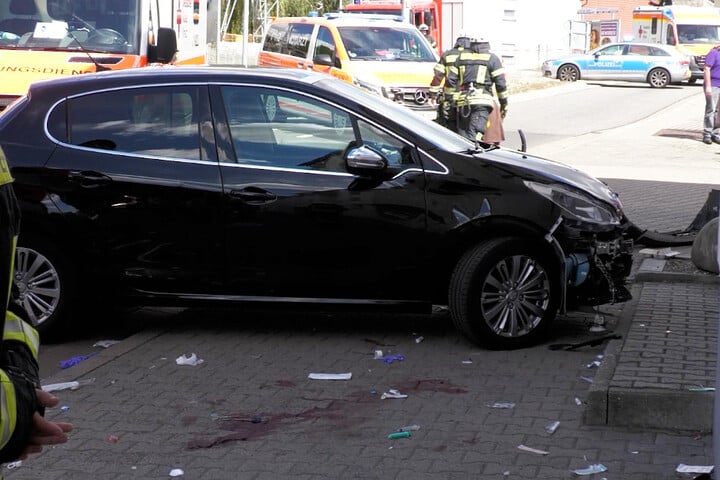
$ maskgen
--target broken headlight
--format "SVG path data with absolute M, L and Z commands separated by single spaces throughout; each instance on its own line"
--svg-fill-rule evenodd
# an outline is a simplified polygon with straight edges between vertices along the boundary
M 605 204 L 585 193 L 560 184 L 547 184 L 530 181 L 524 181 L 525 185 L 533 191 L 543 196 L 563 209 L 568 214 L 568 218 L 574 218 L 584 222 L 605 225 L 616 225 L 620 223 L 620 216 L 611 206 Z

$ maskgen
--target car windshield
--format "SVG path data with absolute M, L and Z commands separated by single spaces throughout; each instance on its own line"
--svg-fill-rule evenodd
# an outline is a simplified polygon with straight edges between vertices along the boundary
M 442 150 L 452 152 L 462 152 L 475 147 L 471 142 L 434 122 L 426 119 L 410 110 L 387 99 L 376 95 L 369 94 L 356 87 L 333 78 L 328 78 L 317 81 L 316 85 L 348 98 L 379 113 L 430 142 Z
M 351 61 L 408 61 L 435 62 L 436 58 L 434 53 L 423 39 L 421 33 L 416 29 L 400 25 L 396 27 L 338 27 L 339 33 Z
M 678 38 L 681 43 L 716 44 L 720 42 L 719 27 L 708 25 L 677 25 L 678 34 Z
M 137 53 L 139 41 L 138 12 L 140 2 L 136 0 L 111 0 L 100 2 L 93 0 L 0 0 L 0 49 L 47 50 L 66 50 L 128 54 Z

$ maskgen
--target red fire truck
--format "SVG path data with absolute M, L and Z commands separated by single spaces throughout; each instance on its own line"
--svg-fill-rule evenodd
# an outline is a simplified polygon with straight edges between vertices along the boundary
M 383 14 L 401 16 L 407 21 L 417 26 L 424 24 L 429 27 L 430 35 L 436 40 L 438 52 L 442 53 L 443 47 L 441 43 L 442 35 L 442 24 L 441 20 L 442 6 L 442 0 L 352 0 L 349 4 L 345 5 L 344 11 L 348 13 Z

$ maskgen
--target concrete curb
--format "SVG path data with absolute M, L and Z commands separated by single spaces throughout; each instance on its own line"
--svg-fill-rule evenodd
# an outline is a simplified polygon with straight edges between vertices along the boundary
M 70 368 L 57 373 L 47 378 L 43 379 L 43 384 L 67 382 L 78 380 L 87 377 L 90 373 L 115 360 L 129 353 L 143 345 L 166 333 L 168 330 L 143 330 L 127 338 L 107 349 Z
M 678 432 L 708 433 L 712 431 L 714 403 L 714 392 L 672 392 L 662 389 L 610 388 L 607 395 L 607 404 L 608 408 L 607 425 Z
M 708 275 L 702 275 L 687 273 L 661 272 L 637 272 L 632 282 L 670 282 L 691 283 L 712 284 L 716 284 L 720 285 L 720 276 Z
M 636 310 L 641 290 L 641 285 L 632 285 L 631 290 L 632 298 L 620 312 L 618 320 L 619 331 L 615 333 L 622 335 L 621 339 L 609 341 L 605 348 L 604 357 L 589 389 L 585 410 L 583 414 L 583 422 L 588 425 L 609 425 L 609 419 L 610 403 L 609 394 L 612 380 Z

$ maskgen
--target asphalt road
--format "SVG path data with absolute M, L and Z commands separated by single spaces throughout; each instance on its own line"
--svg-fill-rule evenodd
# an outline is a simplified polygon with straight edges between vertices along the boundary
M 510 99 L 508 114 L 504 122 L 506 137 L 505 146 L 518 149 L 521 143 L 517 130 L 522 130 L 526 137 L 529 153 L 535 147 L 546 143 L 603 131 L 631 124 L 651 116 L 682 100 L 701 94 L 702 85 L 672 85 L 662 89 L 650 88 L 647 84 L 619 82 L 578 82 L 571 85 L 565 85 L 556 88 L 563 90 L 559 95 L 555 88 L 532 91 L 517 95 Z M 698 122 L 701 121 L 702 112 L 697 112 Z

